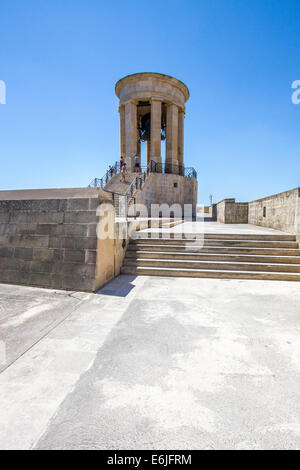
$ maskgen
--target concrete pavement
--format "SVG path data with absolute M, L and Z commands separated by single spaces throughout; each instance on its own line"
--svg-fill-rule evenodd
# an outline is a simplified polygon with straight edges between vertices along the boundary
M 256 281 L 119 276 L 96 295 L 49 291 L 0 284 L 0 322 L 1 340 L 6 341 L 7 356 L 0 378 L 0 449 L 7 449 L 230 449 L 294 449 L 300 447 L 300 289 L 299 283 Z

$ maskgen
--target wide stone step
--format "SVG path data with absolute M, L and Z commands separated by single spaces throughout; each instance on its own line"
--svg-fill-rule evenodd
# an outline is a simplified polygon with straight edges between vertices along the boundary
M 239 279 L 268 280 L 293 281 L 300 282 L 300 274 L 294 274 L 278 272 L 259 272 L 241 271 L 219 270 L 213 270 L 170 268 L 144 267 L 134 266 L 126 266 L 126 265 L 121 268 L 121 273 L 124 274 L 152 276 L 182 277 L 205 278 Z
M 140 251 L 163 252 L 171 252 L 169 251 L 177 252 L 210 253 L 235 254 L 273 255 L 280 256 L 300 256 L 300 249 L 274 248 L 262 248 L 240 247 L 232 247 L 204 246 L 198 246 L 195 244 L 178 245 L 166 244 L 155 244 L 147 245 L 149 244 L 130 243 L 128 247 L 128 251 Z
M 183 220 L 181 219 L 173 219 L 166 223 L 162 223 L 161 226 L 162 229 L 167 228 L 172 228 L 178 225 L 179 225 L 183 224 Z
M 141 258 L 138 259 L 126 258 L 124 262 L 125 266 L 152 267 L 180 269 L 202 269 L 215 270 L 248 271 L 278 272 L 300 273 L 300 264 L 297 265 L 293 264 L 286 264 L 250 263 L 241 262 L 239 263 L 225 262 L 203 261 L 172 260 L 152 259 L 152 260 Z
M 245 240 L 226 240 L 218 239 L 220 240 L 212 239 L 188 239 L 180 240 L 182 239 L 154 238 L 138 238 L 133 240 L 130 242 L 134 244 L 153 245 L 181 245 L 183 246 L 191 244 L 206 246 L 211 246 L 216 247 L 220 246 L 229 247 L 244 247 L 267 248 L 299 248 L 299 244 L 297 242 L 277 241 L 263 241 L 257 240 L 253 241 Z
M 109 180 L 104 189 L 107 190 L 118 193 L 123 194 L 125 194 L 128 189 L 130 185 L 136 177 L 136 173 L 132 173 L 128 172 L 126 174 L 125 182 L 119 181 L 121 180 L 121 176 L 120 174 L 116 174 Z
M 216 240 L 220 239 L 225 240 L 244 240 L 279 241 L 289 241 L 296 242 L 296 237 L 295 235 L 260 234 L 229 234 L 207 233 L 202 234 L 198 233 L 179 233 L 173 232 L 175 233 L 167 233 L 167 235 L 170 239 L 174 238 L 175 239 L 179 237 L 183 239 L 193 239 L 197 238 L 199 239 Z M 167 232 L 157 232 L 141 231 L 137 236 L 142 239 L 153 238 L 159 238 L 164 236 Z
M 135 259 L 141 258 L 146 259 L 172 259 L 176 260 L 215 261 L 236 262 L 267 263 L 300 264 L 300 259 L 296 256 L 278 256 L 248 255 L 216 254 L 194 253 L 183 252 L 179 253 L 170 251 L 166 252 L 138 251 L 135 250 L 131 251 L 127 251 L 126 258 Z

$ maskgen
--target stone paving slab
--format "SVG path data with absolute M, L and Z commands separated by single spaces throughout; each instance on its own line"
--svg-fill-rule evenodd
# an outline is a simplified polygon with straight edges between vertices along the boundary
M 228 234 L 272 234 L 277 235 L 284 234 L 286 233 L 270 228 L 262 227 L 249 224 L 223 224 L 216 222 L 196 221 L 194 222 L 185 222 L 182 224 L 177 225 L 171 228 L 160 228 L 159 230 L 156 228 L 141 230 L 140 233 L 151 232 L 158 232 L 158 231 L 166 233 L 182 232 L 189 233 L 205 233 Z
M 54 291 L 43 289 L 16 286 L 18 287 L 13 287 L 9 285 L 1 284 L 0 309 L 0 341 L 5 342 L 5 360 L 0 361 L 0 371 L 4 370 L 42 339 L 60 323 L 65 320 L 81 301 L 82 293 L 75 293 L 63 291 Z
M 300 288 L 298 283 L 201 279 L 119 276 L 97 294 L 73 294 L 78 304 L 68 304 L 60 293 L 61 308 L 68 306 L 68 315 L 0 374 L 0 449 L 205 449 L 296 449 L 300 447 Z M 15 295 L 13 320 L 24 322 L 14 327 L 20 342 L 28 347 L 24 324 L 31 322 L 31 330 L 35 332 L 45 312 L 36 310 L 27 315 L 29 301 L 50 304 L 60 313 L 55 292 L 38 289 L 0 285 L 2 319 L 10 309 L 11 298 Z

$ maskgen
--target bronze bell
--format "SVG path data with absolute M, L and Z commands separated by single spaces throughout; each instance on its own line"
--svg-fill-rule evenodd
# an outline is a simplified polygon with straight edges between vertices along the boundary
M 151 113 L 147 113 L 142 117 L 140 121 L 140 125 L 138 129 L 139 130 L 140 140 L 143 141 L 151 141 Z M 166 126 L 165 123 L 162 117 L 161 130 L 161 140 L 165 140 L 166 136 L 165 130 Z
M 140 128 L 139 126 L 140 139 L 143 141 L 150 141 L 151 139 L 151 113 L 146 113 L 141 119 Z

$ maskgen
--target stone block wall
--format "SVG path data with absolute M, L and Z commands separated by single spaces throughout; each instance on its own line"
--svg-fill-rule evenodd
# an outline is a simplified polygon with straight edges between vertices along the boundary
M 249 223 L 260 226 L 268 227 L 289 233 L 300 235 L 300 187 L 292 190 L 284 192 L 264 198 L 250 202 L 249 205 Z
M 171 206 L 174 204 L 179 204 L 182 208 L 182 213 L 185 204 L 190 204 L 192 207 L 192 214 L 194 219 L 196 217 L 197 205 L 197 189 L 198 191 L 197 181 L 193 178 L 186 178 L 182 176 L 173 174 L 150 173 L 148 176 L 143 190 L 138 194 L 137 203 L 143 204 L 147 207 L 149 218 L 151 215 L 151 204 L 167 204 Z M 174 214 L 176 218 L 179 214 Z
M 97 193 L 95 197 L 44 199 L 0 200 L 0 282 L 60 289 L 91 291 L 96 290 L 95 277 L 97 246 L 96 226 L 97 222 L 96 210 L 99 202 Z
M 217 222 L 225 224 L 241 224 L 248 223 L 248 203 L 236 203 L 234 199 L 225 199 L 217 204 Z
M 0 191 L 0 282 L 55 289 L 94 292 L 118 275 L 125 255 L 129 237 L 133 231 L 148 227 L 148 219 L 131 222 L 116 222 L 111 194 L 92 188 L 81 188 L 77 189 L 12 191 Z M 101 238 L 97 236 L 97 224 L 106 218 L 109 211 L 112 224 L 115 229 L 116 237 Z M 109 209 L 102 214 L 96 211 L 101 203 L 105 203 Z

